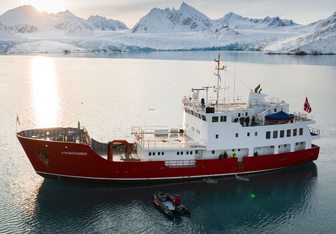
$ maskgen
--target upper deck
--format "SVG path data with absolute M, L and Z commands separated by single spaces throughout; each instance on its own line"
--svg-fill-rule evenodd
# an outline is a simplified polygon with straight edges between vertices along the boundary
M 191 138 L 185 134 L 184 130 L 176 128 L 170 129 L 162 127 L 142 127 L 136 126 L 138 127 L 133 127 L 131 132 L 134 136 L 137 143 L 144 149 L 149 148 L 153 149 L 157 148 L 162 149 L 169 149 L 192 148 L 197 148 L 197 149 L 206 147 L 206 141 L 196 141 Z

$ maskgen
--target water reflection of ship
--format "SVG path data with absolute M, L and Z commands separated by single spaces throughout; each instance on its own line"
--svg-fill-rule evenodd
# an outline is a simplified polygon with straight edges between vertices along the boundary
M 215 223 L 220 230 L 241 231 L 246 227 L 261 225 L 267 226 L 280 219 L 284 221 L 298 214 L 308 212 L 314 200 L 315 186 L 317 175 L 317 168 L 313 162 L 294 169 L 290 169 L 276 173 L 251 176 L 249 182 L 238 181 L 233 178 L 224 178 L 213 184 L 208 184 L 203 181 L 188 183 L 181 183 L 170 185 L 139 187 L 111 187 L 111 185 L 98 185 L 57 183 L 51 180 L 45 180 L 40 187 L 37 197 L 35 215 L 37 231 L 44 231 L 51 226 L 55 227 L 78 226 L 78 231 L 89 231 L 93 223 L 103 229 L 121 228 L 114 223 L 126 227 L 126 220 L 132 221 L 133 227 L 127 227 L 130 232 L 145 222 L 154 224 L 158 219 L 158 214 L 152 205 L 151 200 L 153 193 L 159 189 L 171 193 L 178 193 L 191 209 L 193 223 L 200 223 L 205 226 Z

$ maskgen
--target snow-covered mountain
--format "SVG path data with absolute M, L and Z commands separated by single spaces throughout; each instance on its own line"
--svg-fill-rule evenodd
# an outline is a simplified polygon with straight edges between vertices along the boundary
M 241 16 L 231 12 L 216 20 L 212 20 L 208 16 L 183 2 L 179 9 L 162 9 L 154 8 L 146 15 L 130 30 L 120 21 L 107 19 L 101 16 L 92 16 L 87 19 L 80 18 L 68 10 L 54 14 L 50 14 L 37 11 L 31 6 L 22 6 L 8 11 L 0 16 L 0 52 L 19 53 L 40 52 L 52 52 L 56 53 L 64 51 L 71 52 L 102 52 L 168 50 L 212 50 L 216 49 L 227 50 L 266 50 L 271 53 L 308 54 L 325 54 L 336 53 L 336 28 L 336 13 L 326 19 L 307 25 L 298 25 L 291 20 L 281 19 L 277 17 L 266 17 L 259 20 Z
M 34 32 L 41 31 L 61 30 L 68 34 L 80 35 L 85 36 L 91 36 L 94 34 L 94 30 L 109 30 L 114 31 L 127 29 L 126 25 L 120 21 L 116 20 L 109 20 L 104 17 L 98 16 L 93 16 L 86 20 L 79 17 L 74 14 L 68 10 L 60 12 L 56 14 L 50 14 L 36 10 L 33 6 L 29 5 L 25 5 L 9 10 L 0 16 L 0 22 L 8 26 L 10 30 L 14 32 L 21 33 L 30 33 Z
M 297 54 L 336 54 L 336 12 L 328 18 L 319 21 L 307 26 L 313 29 L 309 33 L 285 40 L 272 43 L 263 49 L 268 53 L 274 53 Z
M 0 16 L 0 22 L 8 26 L 21 25 L 30 25 L 34 26 L 38 28 L 46 28 L 50 27 L 50 25 L 53 19 L 52 15 L 49 14 L 45 12 L 41 12 L 36 10 L 33 6 L 29 5 L 24 5 L 26 6 L 22 6 L 9 10 Z
M 255 19 L 241 16 L 236 14 L 232 12 L 229 12 L 221 18 L 215 21 L 218 25 L 227 26 L 235 28 L 245 29 L 252 28 L 257 28 L 278 27 L 293 26 L 298 25 L 295 23 L 291 20 L 286 19 L 282 19 L 278 17 L 270 17 L 268 16 L 262 19 Z
M 85 36 L 92 35 L 94 34 L 94 30 L 91 24 L 89 23 L 85 20 L 79 17 L 78 17 L 68 10 L 62 12 L 60 12 L 55 15 L 56 20 L 57 18 L 57 23 L 54 27 L 57 29 L 63 30 L 65 32 L 69 34 L 80 35 Z
M 91 23 L 94 27 L 96 29 L 106 31 L 112 31 L 125 30 L 129 28 L 122 22 L 117 20 L 109 19 L 106 18 L 101 16 L 95 15 L 97 16 L 90 16 L 87 20 L 87 22 Z
M 166 8 L 165 10 L 154 8 L 133 27 L 132 32 L 143 33 L 182 32 L 214 30 L 212 28 L 217 28 L 228 27 L 240 29 L 259 28 L 265 28 L 278 27 L 293 26 L 298 25 L 291 20 L 283 19 L 276 17 L 270 17 L 268 16 L 262 19 L 255 19 L 241 16 L 232 12 L 228 13 L 221 18 L 216 20 L 212 20 L 199 11 L 183 2 L 178 10 Z
M 213 25 L 213 21 L 205 15 L 199 11 L 183 2 L 179 9 L 171 9 L 167 8 L 163 10 L 163 9 L 154 8 L 137 23 L 130 32 L 137 33 L 154 33 L 177 32 L 181 32 L 204 31 L 210 29 Z

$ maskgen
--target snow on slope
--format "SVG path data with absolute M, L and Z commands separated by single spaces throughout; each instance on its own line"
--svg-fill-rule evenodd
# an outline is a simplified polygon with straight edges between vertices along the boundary
M 270 17 L 268 16 L 263 19 L 254 19 L 238 15 L 232 12 L 230 12 L 226 14 L 226 15 L 219 19 L 215 21 L 218 24 L 224 26 L 228 26 L 241 29 L 248 28 L 257 28 L 278 27 L 293 26 L 298 25 L 291 20 L 283 19 L 282 19 L 278 17 Z
M 11 31 L 17 33 L 32 33 L 37 31 L 39 29 L 36 26 L 24 24 L 21 24 L 17 25 L 13 25 L 7 28 Z
M 308 33 L 289 39 L 272 43 L 264 48 L 265 53 L 273 53 L 296 54 L 336 54 L 336 11 L 333 15 L 323 20 L 321 20 L 309 26 L 312 30 Z
M 28 25 L 32 25 L 39 28 L 47 28 L 51 26 L 50 24 L 52 21 L 52 16 L 45 12 L 41 12 L 36 10 L 35 8 L 30 5 L 27 5 L 19 7 L 9 10 L 2 15 L 0 17 L 0 22 L 8 26 L 19 25 L 27 24 Z
M 65 21 L 55 25 L 55 28 L 58 29 L 62 30 L 66 33 L 71 34 L 75 36 L 90 36 L 94 35 L 94 31 L 91 25 L 84 21 L 80 19 L 72 19 L 74 20 Z
M 8 51 L 8 49 L 14 46 L 16 42 L 21 40 L 21 37 L 20 37 L 13 33 L 4 25 L 0 23 L 0 53 L 4 53 Z
M 71 34 L 77 36 L 91 36 L 94 34 L 94 30 L 113 30 L 127 29 L 127 26 L 123 23 L 119 21 L 115 20 L 109 20 L 103 17 L 99 16 L 90 17 L 88 20 L 83 19 L 75 15 L 68 10 L 54 14 L 49 14 L 45 12 L 41 12 L 36 10 L 33 6 L 28 5 L 15 8 L 6 12 L 0 16 L 0 21 L 9 26 L 13 32 L 25 33 L 30 32 L 58 30 L 62 30 L 67 34 Z
M 122 22 L 117 20 L 109 19 L 106 18 L 101 16 L 95 15 L 97 16 L 90 16 L 87 20 L 87 22 L 91 23 L 94 27 L 96 29 L 106 31 L 112 31 L 125 30 L 129 28 Z
M 11 41 L 20 39 L 20 37 L 10 31 L 11 30 L 0 22 L 0 41 Z
M 71 34 L 79 36 L 91 36 L 95 33 L 94 32 L 92 25 L 85 20 L 75 15 L 68 10 L 62 12 L 60 12 L 55 15 L 56 18 L 58 23 L 54 26 L 56 29 L 60 29 L 69 34 Z
M 133 28 L 130 32 L 137 33 L 157 33 L 172 32 L 170 33 L 180 32 L 205 31 L 213 26 L 213 21 L 205 15 L 194 8 L 190 6 L 183 2 L 178 10 L 166 8 L 164 10 L 156 8 L 153 9 L 138 22 Z

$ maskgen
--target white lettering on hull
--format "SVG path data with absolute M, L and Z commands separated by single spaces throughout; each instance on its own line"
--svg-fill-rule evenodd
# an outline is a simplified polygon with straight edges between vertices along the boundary
M 61 153 L 62 155 L 77 156 L 86 156 L 87 154 L 87 152 L 76 152 L 62 151 Z

